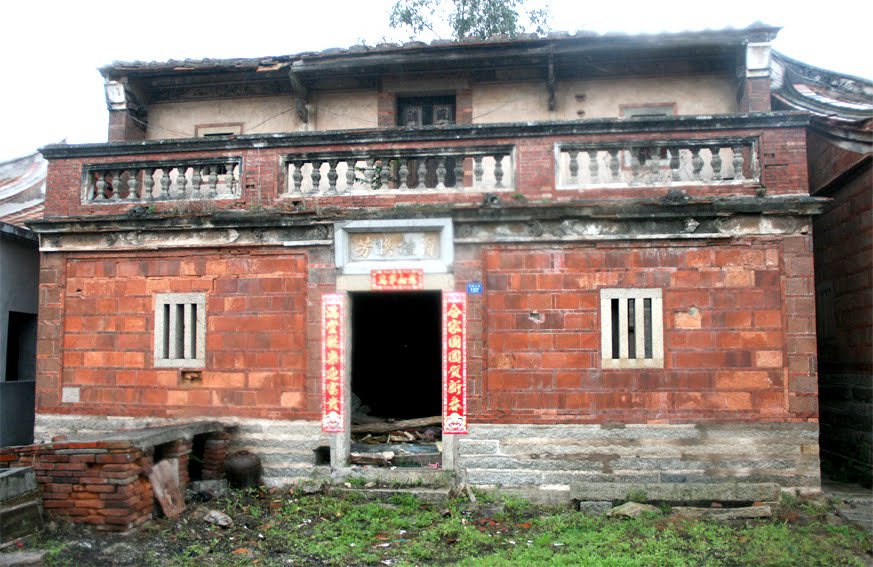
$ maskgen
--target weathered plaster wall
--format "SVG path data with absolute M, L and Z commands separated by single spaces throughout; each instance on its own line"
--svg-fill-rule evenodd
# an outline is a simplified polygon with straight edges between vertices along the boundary
M 147 140 L 160 139 L 194 137 L 196 125 L 234 123 L 243 123 L 242 133 L 247 134 L 282 132 L 291 132 L 305 129 L 305 125 L 300 122 L 296 114 L 294 98 L 288 96 L 262 97 L 209 100 L 154 104 L 149 109 Z
M 572 120 L 583 118 L 620 117 L 620 105 L 637 105 L 677 103 L 677 114 L 684 115 L 733 113 L 737 111 L 735 83 L 728 77 L 718 76 L 641 78 L 583 81 L 558 81 L 556 91 L 556 111 L 548 111 L 548 93 L 544 82 L 533 82 L 506 84 L 481 84 L 473 86 L 473 122 L 478 123 L 507 122 L 529 120 Z
M 361 128 L 376 128 L 378 124 L 377 107 L 378 95 L 376 91 L 349 91 L 345 92 L 332 92 L 316 93 L 314 97 L 314 130 L 337 130 Z

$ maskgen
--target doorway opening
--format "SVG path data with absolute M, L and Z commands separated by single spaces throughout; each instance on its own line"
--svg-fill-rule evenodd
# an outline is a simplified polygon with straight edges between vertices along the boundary
M 352 432 L 351 463 L 389 466 L 439 466 L 441 455 L 442 370 L 441 365 L 441 291 L 351 293 L 352 348 L 351 352 Z

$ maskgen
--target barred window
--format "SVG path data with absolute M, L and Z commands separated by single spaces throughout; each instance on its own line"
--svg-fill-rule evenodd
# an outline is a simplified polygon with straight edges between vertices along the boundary
M 206 326 L 204 293 L 171 293 L 167 294 L 155 294 L 155 310 L 154 367 L 192 368 L 205 366 L 205 334 Z
M 664 368 L 663 340 L 662 289 L 601 289 L 601 347 L 603 368 Z

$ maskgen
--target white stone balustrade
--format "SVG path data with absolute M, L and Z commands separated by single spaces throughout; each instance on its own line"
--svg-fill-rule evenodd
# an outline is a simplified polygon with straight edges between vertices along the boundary
M 240 179 L 241 161 L 238 157 L 219 161 L 161 162 L 130 165 L 107 164 L 87 167 L 83 203 L 141 202 L 183 200 L 201 200 L 234 199 L 240 197 Z
M 328 155 L 291 155 L 286 157 L 286 179 L 283 197 L 322 195 L 368 194 L 375 192 L 420 192 L 491 191 L 513 190 L 515 185 L 512 147 L 495 148 L 456 149 L 421 152 L 410 151 L 401 153 L 375 152 L 369 155 L 332 154 Z
M 761 178 L 755 142 L 750 139 L 728 138 L 712 140 L 683 140 L 634 142 L 566 143 L 556 145 L 557 185 L 558 189 L 574 189 L 592 187 L 662 186 L 703 184 L 708 185 L 757 183 Z

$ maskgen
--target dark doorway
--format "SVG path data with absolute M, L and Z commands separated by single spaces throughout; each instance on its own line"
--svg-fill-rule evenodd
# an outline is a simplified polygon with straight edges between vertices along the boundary
M 33 314 L 10 311 L 8 322 L 7 346 L 5 376 L 6 381 L 22 381 L 35 379 L 37 329 L 37 315 Z
M 353 395 L 359 397 L 361 405 L 369 408 L 368 415 L 381 418 L 408 419 L 441 415 L 441 293 L 436 292 L 398 292 L 352 293 L 352 357 L 351 387 Z

